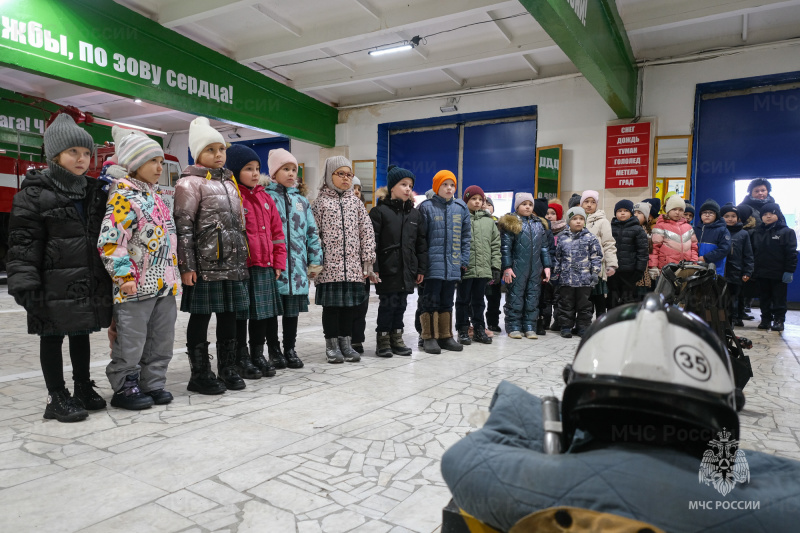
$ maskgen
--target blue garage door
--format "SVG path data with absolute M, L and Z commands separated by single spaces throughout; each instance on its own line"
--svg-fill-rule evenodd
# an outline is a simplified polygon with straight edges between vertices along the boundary
M 389 158 L 390 164 L 411 170 L 416 175 L 415 188 L 416 194 L 423 194 L 432 187 L 432 178 L 440 170 L 447 169 L 458 175 L 459 143 L 459 127 L 454 124 L 446 128 L 432 129 L 421 131 L 411 131 L 399 133 L 391 133 L 389 141 Z
M 748 182 L 757 176 L 775 180 L 786 190 L 800 189 L 800 90 L 795 83 L 770 86 L 769 81 L 762 78 L 698 85 L 696 117 L 694 180 L 694 205 L 699 206 L 706 198 L 713 198 L 721 204 L 732 201 L 738 205 L 744 198 L 744 194 L 735 192 L 736 183 Z M 795 225 L 800 211 L 800 202 L 796 202 L 795 193 L 775 198 L 781 204 L 790 226 Z M 789 286 L 789 301 L 800 302 L 800 280 Z
M 466 124 L 464 130 L 463 174 L 464 186 L 477 185 L 488 192 L 495 191 L 533 192 L 535 180 L 536 144 L 536 120 L 522 120 L 524 121 L 494 123 L 475 125 Z

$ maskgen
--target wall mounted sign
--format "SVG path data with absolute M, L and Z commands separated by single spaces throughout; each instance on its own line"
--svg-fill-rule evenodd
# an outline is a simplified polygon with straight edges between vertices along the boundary
M 558 198 L 560 194 L 560 189 L 562 161 L 562 144 L 537 148 L 536 153 L 536 165 L 534 195 L 537 198 L 545 198 L 549 200 L 554 198 Z
M 619 188 L 649 187 L 651 122 L 643 122 L 634 124 L 612 125 L 607 126 L 606 176 L 605 185 L 606 189 Z

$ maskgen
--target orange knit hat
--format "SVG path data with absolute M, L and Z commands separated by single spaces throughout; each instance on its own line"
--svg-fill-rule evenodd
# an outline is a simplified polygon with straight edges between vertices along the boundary
M 453 173 L 448 170 L 442 170 L 437 172 L 433 178 L 433 189 L 434 193 L 438 194 L 439 189 L 445 180 L 452 180 L 457 187 L 457 179 Z

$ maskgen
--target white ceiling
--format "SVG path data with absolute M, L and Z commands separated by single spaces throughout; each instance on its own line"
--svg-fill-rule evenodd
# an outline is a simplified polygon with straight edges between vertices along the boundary
M 317 99 L 336 106 L 356 105 L 402 98 L 448 93 L 467 89 L 575 73 L 577 69 L 517 0 L 177 0 L 115 0 L 171 29 Z M 615 0 L 637 60 L 653 60 L 724 48 L 761 44 L 800 37 L 800 0 Z M 171 132 L 187 130 L 191 115 L 24 73 L 0 68 L 0 87 L 39 96 L 114 120 Z M 377 57 L 368 55 L 366 50 L 418 36 L 428 36 L 416 50 Z

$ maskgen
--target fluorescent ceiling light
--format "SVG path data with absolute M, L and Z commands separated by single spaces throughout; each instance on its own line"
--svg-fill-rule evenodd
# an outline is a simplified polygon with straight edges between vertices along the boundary
M 125 123 L 103 118 L 98 117 L 94 117 L 94 122 L 104 124 L 102 123 L 117 125 L 129 128 L 136 129 L 164 136 L 168 135 L 168 132 L 163 131 L 154 129 L 132 124 Z
M 392 53 L 409 50 L 413 48 L 411 44 L 398 45 L 398 46 L 381 49 L 368 51 L 369 55 L 376 56 Z

